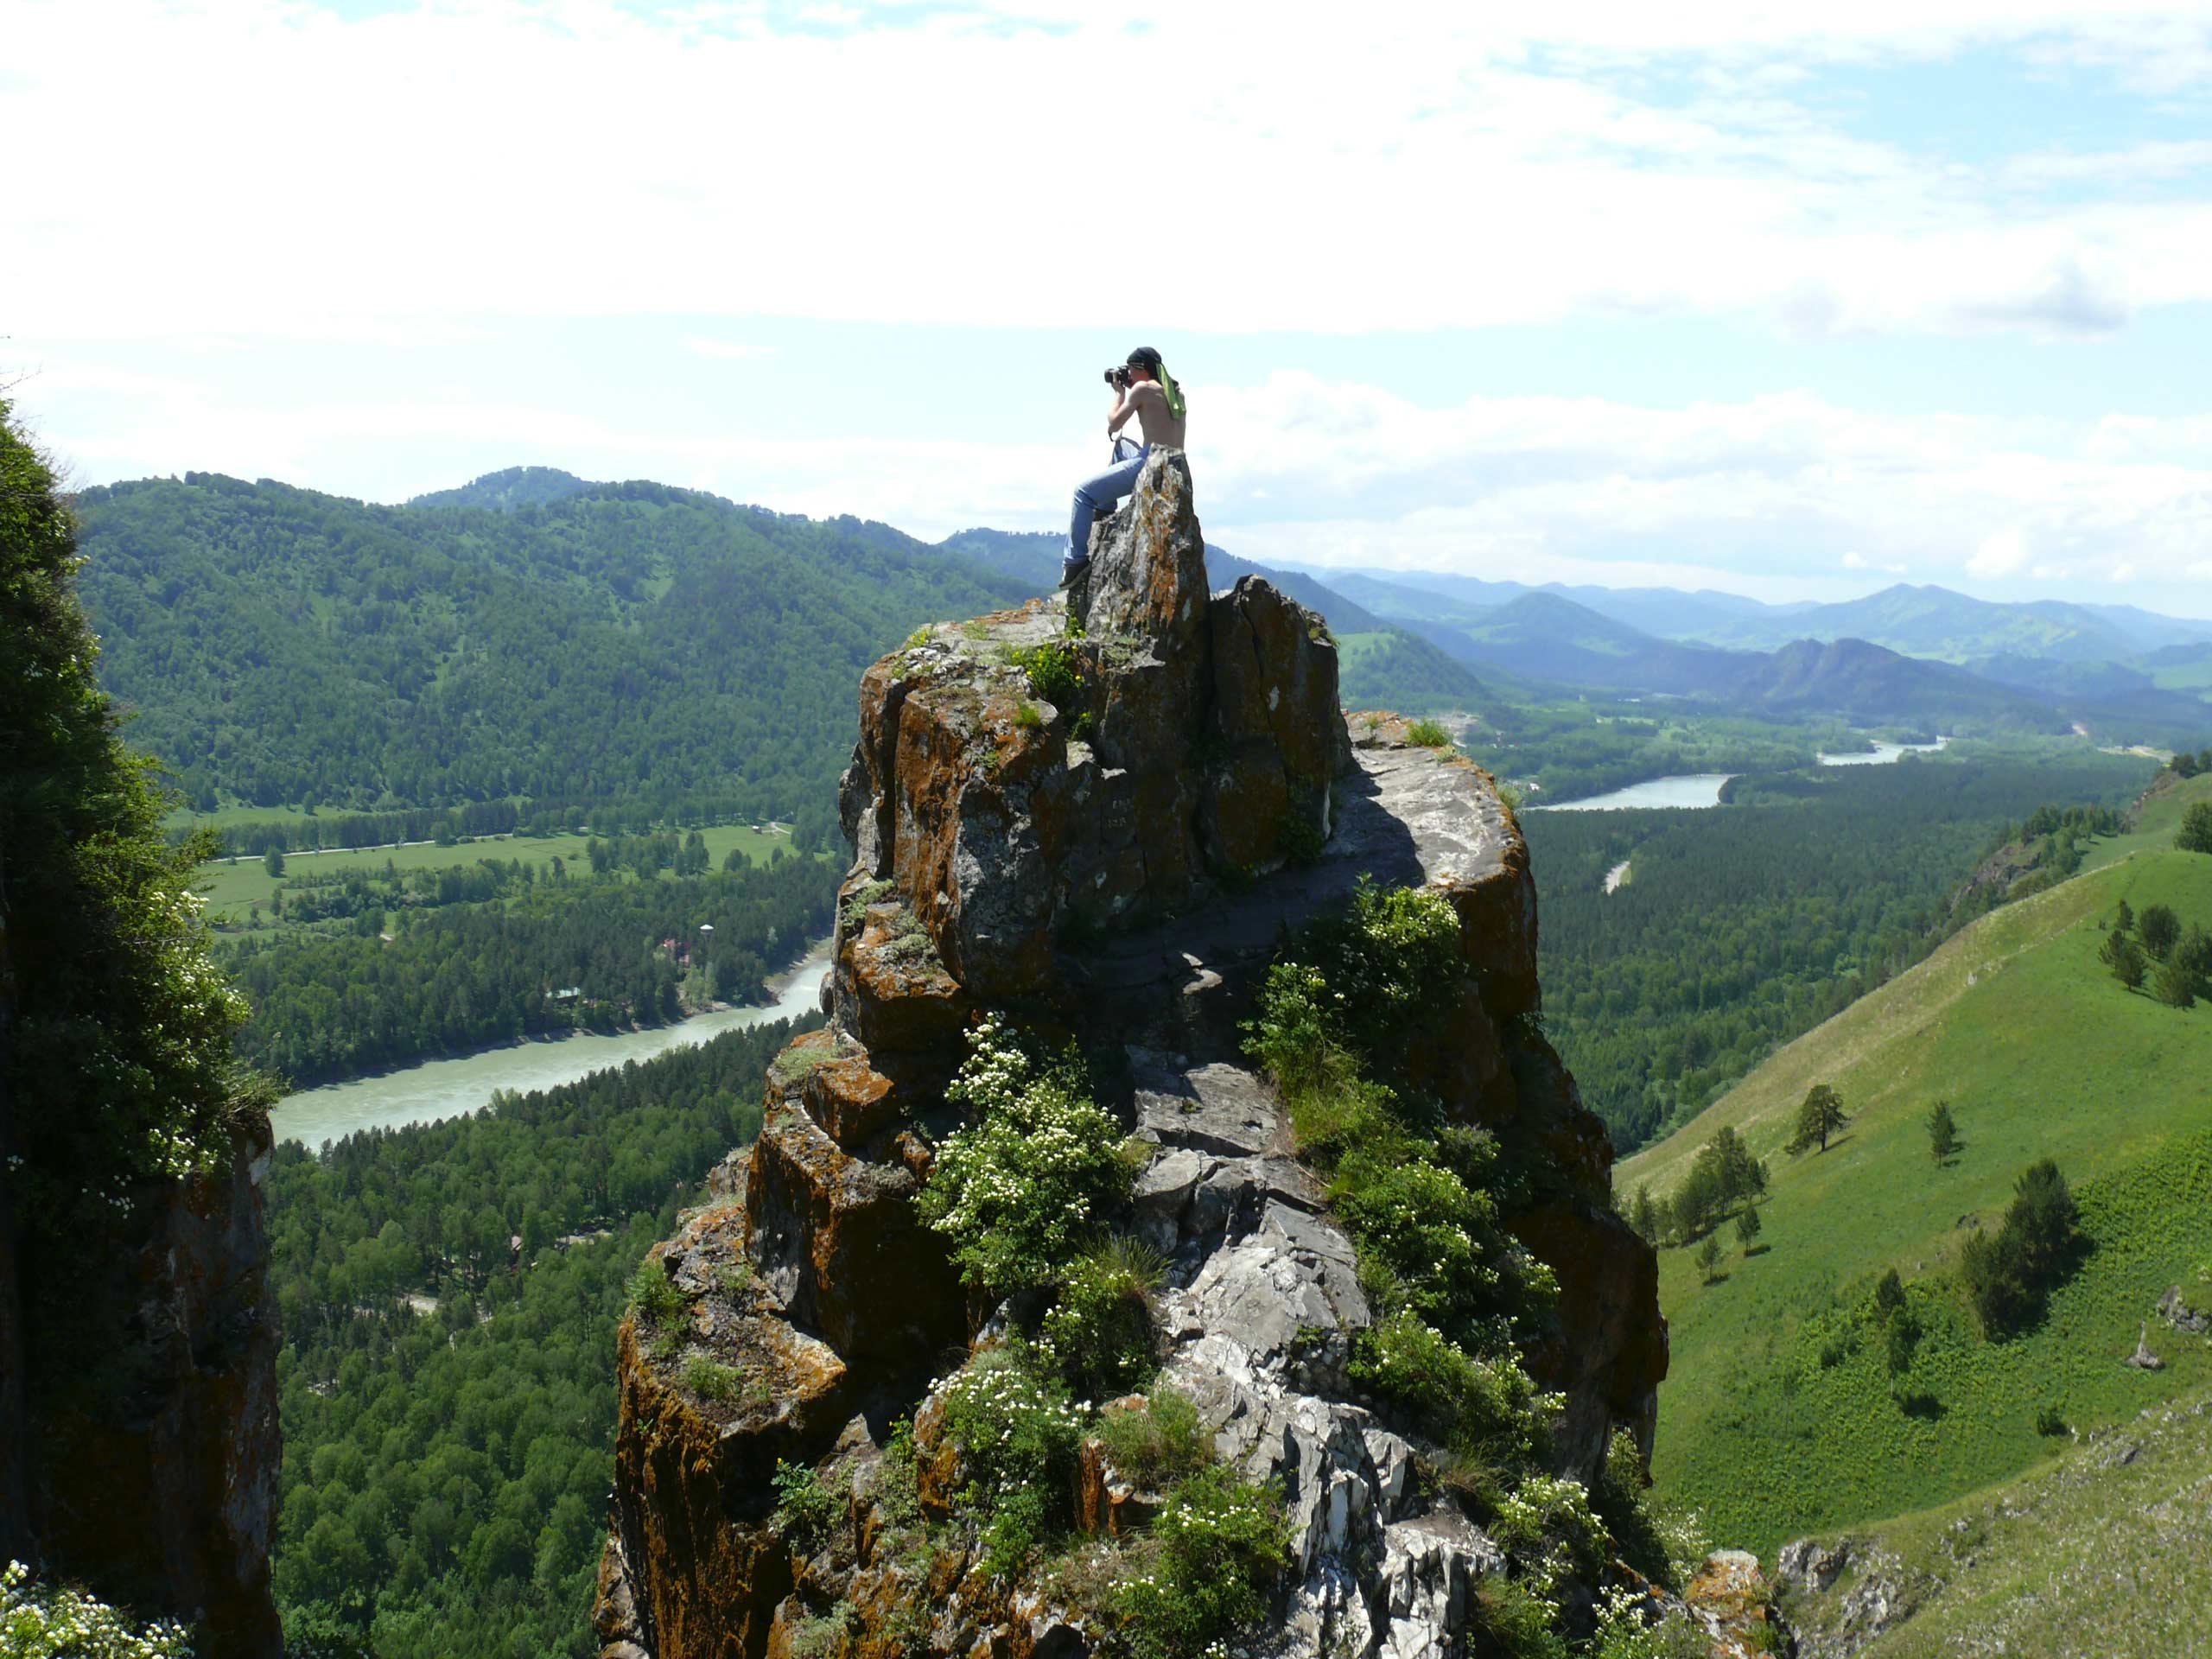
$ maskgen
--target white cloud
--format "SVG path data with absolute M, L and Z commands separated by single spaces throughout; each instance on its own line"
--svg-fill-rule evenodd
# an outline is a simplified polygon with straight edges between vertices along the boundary
M 2168 85 L 2202 63 L 2212 8 L 2052 0 L 1873 0 L 1847 8 L 1707 3 L 1413 8 L 1367 30 L 1294 7 L 1263 29 L 1224 0 L 1099 8 L 1047 0 L 859 22 L 840 9 L 778 34 L 760 6 L 652 18 L 613 0 L 457 0 L 347 22 L 306 5 L 182 0 L 11 0 L 0 118 L 54 143 L 50 187 L 0 202 L 0 313 L 41 337 L 194 332 L 324 335 L 448 315 L 679 313 L 1027 326 L 1171 319 L 1196 329 L 1376 330 L 1496 324 L 1617 308 L 1765 313 L 1795 328 L 2103 328 L 2136 307 L 2212 297 L 2212 200 L 2021 203 L 2010 182 L 1851 136 L 1792 102 L 1794 67 L 1934 58 L 1972 45 L 2105 60 Z M 1094 216 L 1067 204 L 1107 175 L 1125 176 L 1144 258 L 1096 257 Z M 1158 87 L 1141 149 L 1103 141 L 1103 112 L 1128 86 Z M 1701 70 L 1708 95 L 1672 106 L 1636 91 L 1641 66 Z
M 1985 578 L 1999 578 L 2015 575 L 2026 567 L 2029 556 L 2023 535 L 2017 528 L 1992 534 L 1982 540 L 1975 554 L 1966 563 L 1968 574 Z
M 685 348 L 696 355 L 719 359 L 741 359 L 772 354 L 774 347 L 748 342 L 695 335 L 687 337 L 684 341 Z

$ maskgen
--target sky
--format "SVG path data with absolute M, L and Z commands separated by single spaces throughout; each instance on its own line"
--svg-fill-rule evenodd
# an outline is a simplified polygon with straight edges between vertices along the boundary
M 873 517 L 932 539 L 968 526 L 1061 530 L 1072 484 L 1105 463 L 1103 366 L 1152 344 L 1187 390 L 1192 462 L 1209 539 L 1252 560 L 1451 570 L 1489 578 L 1719 588 L 1772 600 L 1847 597 L 1899 581 L 2212 615 L 2212 0 L 1874 0 L 1811 7 L 1753 0 L 1548 0 L 1543 6 L 1219 4 L 1211 0 L 973 0 L 973 3 L 0 0 L 0 117 L 35 180 L 0 198 L 0 376 L 21 416 L 79 484 L 207 469 L 389 502 L 525 462 L 693 486 L 780 510 Z

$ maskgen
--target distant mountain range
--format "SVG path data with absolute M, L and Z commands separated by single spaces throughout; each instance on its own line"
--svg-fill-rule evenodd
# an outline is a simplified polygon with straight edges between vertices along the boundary
M 1772 605 L 1717 590 L 1524 584 L 1437 572 L 1259 566 L 1210 545 L 1209 572 L 1217 588 L 1256 572 L 1325 616 L 1343 644 L 1346 701 L 1419 709 L 1493 707 L 1497 680 L 1624 696 L 1669 696 L 1746 713 L 1792 711 L 1954 729 L 1993 725 L 2043 731 L 2079 723 L 2103 741 L 2198 745 L 2212 725 L 2212 623 L 2169 618 L 2125 605 L 1997 604 L 1936 587 L 1898 585 L 1847 603 Z M 556 560 L 580 523 L 603 524 L 607 509 L 585 505 L 621 498 L 694 503 L 683 536 L 697 534 L 696 512 L 726 513 L 749 535 L 838 550 L 813 573 L 840 587 L 849 569 L 887 559 L 902 583 L 918 560 L 941 564 L 940 578 L 996 584 L 1008 595 L 1049 593 L 1057 582 L 1061 539 L 1056 534 L 974 528 L 929 544 L 883 524 L 846 516 L 818 522 L 650 485 L 594 483 L 553 467 L 514 467 L 391 508 L 352 508 L 380 518 L 378 531 L 453 512 L 488 512 L 517 527 L 494 539 L 523 547 L 543 538 Z M 639 579 L 663 580 L 693 556 L 671 545 L 639 565 Z M 111 666 L 127 682 L 136 653 L 128 639 L 117 641 Z M 618 613 L 648 595 L 615 589 Z M 149 731 L 163 724 L 157 698 L 147 697 Z
M 1430 572 L 1344 570 L 1301 565 L 1303 573 L 1467 664 L 1562 685 L 1739 700 L 1745 696 L 1741 655 L 1771 653 L 1800 642 L 1863 644 L 1924 664 L 1964 671 L 1967 676 L 1916 676 L 1860 655 L 1836 712 L 1928 695 L 1922 718 L 1942 719 L 1942 709 L 1970 707 L 1984 717 L 2043 723 L 2053 713 L 2107 738 L 2167 744 L 2196 743 L 2212 721 L 2203 695 L 2212 685 L 2212 622 L 2166 617 L 2131 606 L 1991 602 L 1937 587 L 1898 584 L 1854 601 L 1773 605 L 1716 591 L 1527 585 Z

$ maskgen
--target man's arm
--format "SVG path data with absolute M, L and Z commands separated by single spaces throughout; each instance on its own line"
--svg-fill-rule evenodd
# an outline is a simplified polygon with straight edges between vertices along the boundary
M 1133 382 L 1117 398 L 1116 406 L 1109 415 L 1108 431 L 1109 436 L 1116 436 L 1133 415 L 1136 415 L 1148 400 L 1160 398 L 1163 395 L 1157 385 L 1149 382 Z

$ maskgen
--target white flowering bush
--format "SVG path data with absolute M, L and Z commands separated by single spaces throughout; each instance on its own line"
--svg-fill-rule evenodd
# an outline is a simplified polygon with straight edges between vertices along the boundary
M 1702 1633 L 1681 1613 L 1656 1613 L 1647 1593 L 1622 1586 L 1611 1591 L 1598 1603 L 1598 1629 L 1589 1649 L 1592 1659 L 1707 1659 L 1713 1648 Z
M 74 1588 L 35 1583 L 25 1564 L 11 1561 L 0 1575 L 0 1652 L 11 1659 L 190 1659 L 194 1650 L 184 1625 L 162 1619 L 139 1627 L 115 1609 Z
M 1608 1541 L 1607 1529 L 1592 1510 L 1585 1486 L 1571 1478 L 1533 1472 L 1500 1501 L 1489 1529 L 1525 1582 L 1540 1593 L 1548 1596 L 1562 1580 L 1579 1573 L 1592 1572 L 1604 1562 Z
M 969 1123 L 944 1141 L 918 1205 L 923 1222 L 946 1237 L 965 1283 L 993 1299 L 1055 1280 L 1099 1230 L 1109 1211 L 1127 1199 L 1132 1173 L 1117 1154 L 1122 1134 L 1115 1119 L 1089 1099 L 1078 1063 L 1071 1058 L 1042 1062 L 1002 1020 L 993 1015 L 969 1034 L 969 1056 L 946 1094 L 969 1113 Z
M 1027 1349 L 1017 1342 L 986 1351 L 940 1386 L 946 1432 L 959 1450 L 969 1480 L 957 1498 L 960 1509 L 979 1522 L 987 1570 L 997 1576 L 1012 1576 L 1028 1562 L 1071 1513 L 1075 1465 L 1090 1402 L 1076 1403 L 1054 1377 L 1041 1374 Z
M 1290 1535 L 1275 1492 L 1245 1483 L 1226 1468 L 1214 1464 L 1177 1484 L 1151 1527 L 1149 1538 L 1131 1563 L 1136 1569 L 1118 1586 L 1116 1611 L 1122 1623 L 1122 1633 L 1141 1659 L 1211 1659 L 1229 1653 L 1228 1637 L 1258 1623 L 1268 1611 L 1269 1592 L 1290 1560 Z

